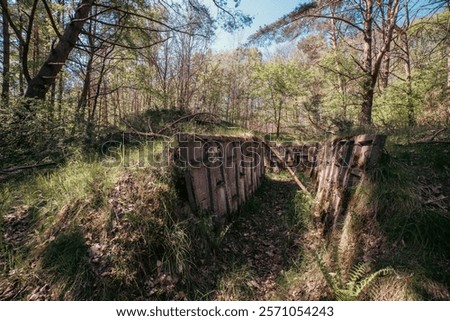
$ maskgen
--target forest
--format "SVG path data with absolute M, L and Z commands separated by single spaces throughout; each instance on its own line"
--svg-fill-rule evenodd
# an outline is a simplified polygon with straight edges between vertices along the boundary
M 221 29 L 233 34 L 251 26 L 258 7 L 255 0 L 254 12 L 241 11 L 243 0 L 0 0 L 0 67 L 1 71 L 0 138 L 0 300 L 431 300 L 450 300 L 450 215 L 449 211 L 450 173 L 450 2 L 446 0 L 335 0 L 299 1 L 297 8 L 261 27 L 237 47 L 219 51 L 212 48 Z M 285 144 L 310 144 L 360 135 L 388 135 L 380 162 L 366 183 L 352 191 L 348 217 L 330 237 L 322 235 L 323 223 L 316 212 L 314 182 L 304 173 L 267 169 L 262 186 L 223 226 L 217 226 L 206 212 L 193 213 L 185 199 L 180 172 L 160 160 L 171 156 L 179 133 L 240 137 L 260 137 L 278 146 Z M 299 179 L 309 192 L 296 190 Z

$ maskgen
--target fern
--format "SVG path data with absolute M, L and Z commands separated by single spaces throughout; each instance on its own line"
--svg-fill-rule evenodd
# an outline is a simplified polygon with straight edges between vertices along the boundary
M 338 266 L 336 272 L 330 272 L 323 260 L 322 255 L 318 253 L 316 255 L 318 265 L 327 283 L 331 289 L 336 299 L 340 301 L 353 301 L 358 300 L 363 290 L 370 286 L 377 277 L 387 275 L 394 270 L 391 268 L 387 268 L 381 269 L 375 272 L 371 273 L 367 263 L 361 263 L 353 266 L 349 273 L 348 278 L 344 279 L 342 276 L 336 251 L 335 259 Z

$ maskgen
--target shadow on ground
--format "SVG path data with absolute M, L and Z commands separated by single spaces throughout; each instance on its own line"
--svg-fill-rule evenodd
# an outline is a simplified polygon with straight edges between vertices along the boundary
M 198 280 L 206 287 L 200 290 L 209 300 L 267 300 L 273 298 L 278 289 L 277 280 L 284 271 L 288 270 L 293 263 L 298 260 L 300 250 L 298 245 L 300 237 L 291 224 L 295 211 L 294 201 L 297 190 L 296 185 L 288 178 L 280 176 L 275 178 L 266 178 L 259 190 L 254 195 L 236 215 L 225 236 L 213 255 L 214 259 L 207 259 L 204 265 L 201 259 L 197 266 L 203 281 Z

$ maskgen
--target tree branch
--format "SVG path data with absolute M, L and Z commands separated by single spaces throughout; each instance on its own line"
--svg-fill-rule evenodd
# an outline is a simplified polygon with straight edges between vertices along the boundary
M 82 34 L 91 36 L 96 39 L 103 43 L 116 46 L 127 49 L 133 50 L 137 50 L 149 48 L 153 47 L 153 46 L 161 44 L 167 41 L 173 37 L 171 37 L 165 38 L 159 41 L 151 43 L 152 44 L 141 46 L 131 46 L 108 40 L 97 35 L 86 33 L 88 32 L 82 32 Z
M 19 40 L 19 42 L 23 45 L 25 42 L 24 38 L 22 36 L 21 32 L 14 23 L 14 22 L 11 17 L 8 9 L 3 2 L 4 1 L 0 1 L 0 5 L 2 9 L 3 15 L 6 17 L 16 36 Z
M 33 29 L 33 25 L 38 2 L 38 0 L 34 0 L 33 6 L 31 12 L 30 11 L 29 21 L 27 29 L 26 39 L 24 43 L 23 44 L 22 63 L 23 73 L 25 78 L 28 84 L 31 80 L 31 78 L 28 67 L 28 59 L 29 47 L 31 39 L 31 37 Z
M 312 199 L 312 195 L 305 186 L 300 180 L 290 166 L 287 166 L 286 162 L 278 152 L 277 150 L 270 145 L 270 143 L 265 140 L 263 140 L 263 142 L 270 150 L 276 157 L 279 161 L 283 163 L 295 182 L 300 189 L 311 199 Z
M 61 34 L 58 29 L 57 25 L 53 17 L 51 9 L 48 4 L 46 0 L 42 0 L 43 3 L 53 29 L 55 32 L 58 38 L 61 38 Z
M 9 168 L 0 170 L 1 175 L 2 174 L 6 174 L 15 172 L 28 169 L 40 168 L 45 167 L 55 166 L 58 164 L 54 162 L 49 162 L 51 163 L 47 163 L 39 164 L 29 165 L 14 167 Z
M 340 21 L 345 23 L 351 26 L 361 32 L 364 32 L 364 29 L 356 24 L 345 18 L 337 16 L 319 15 L 321 14 L 315 15 L 317 14 L 307 14 L 302 17 L 300 17 L 297 19 L 295 21 L 300 19 L 304 17 L 307 18 L 315 18 L 332 19 Z

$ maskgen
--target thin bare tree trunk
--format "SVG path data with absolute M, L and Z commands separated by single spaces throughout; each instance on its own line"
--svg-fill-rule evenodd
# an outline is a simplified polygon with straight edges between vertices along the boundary
M 412 127 L 416 125 L 416 121 L 415 117 L 414 106 L 412 97 L 413 93 L 412 85 L 411 64 L 409 53 L 409 49 L 408 47 L 408 52 L 407 57 L 405 61 L 405 70 L 407 86 L 406 90 L 407 100 L 408 122 L 408 126 Z
M 50 96 L 49 108 L 48 112 L 49 120 L 53 120 L 54 118 L 54 114 L 56 98 L 56 82 L 51 85 Z
M 10 44 L 9 23 L 4 10 L 2 10 L 3 48 L 3 68 L 2 75 L 3 79 L 2 84 L 1 100 L 4 107 L 9 107 L 10 81 Z M 7 0 L 2 0 L 2 7 L 7 8 L 8 4 Z
M 39 63 L 41 57 L 39 56 L 41 55 L 40 48 L 41 44 L 40 43 L 40 38 L 39 29 L 40 28 L 36 27 L 34 29 L 34 34 L 33 51 L 32 55 L 33 59 L 32 70 L 33 75 L 35 75 L 37 72 L 38 63 Z
M 404 5 L 405 13 L 405 26 L 402 31 L 402 37 L 404 44 L 403 52 L 404 52 L 405 71 L 406 79 L 406 90 L 407 100 L 406 104 L 408 116 L 408 124 L 411 128 L 416 125 L 416 121 L 413 101 L 412 94 L 413 96 L 412 79 L 412 72 L 411 61 L 409 40 L 408 33 L 408 29 L 411 25 L 409 9 L 407 1 Z
M 58 88 L 57 104 L 58 110 L 58 121 L 62 121 L 62 107 L 63 103 L 64 85 L 64 80 L 63 73 L 60 73 L 59 77 Z
M 448 94 L 450 97 L 450 38 L 448 42 L 447 40 L 447 71 L 447 84 Z
M 363 66 L 364 77 L 362 85 L 362 99 L 363 99 L 361 112 L 360 115 L 360 123 L 363 125 L 370 125 L 372 121 L 372 109 L 373 103 L 374 89 L 372 85 L 373 80 L 372 73 L 372 57 L 373 49 L 372 45 L 373 21 L 373 0 L 365 0 L 366 6 L 365 10 L 366 10 L 364 18 L 364 33 Z
M 391 60 L 390 59 L 390 52 L 391 46 L 389 42 L 386 53 L 384 56 L 381 68 L 380 77 L 381 84 L 381 88 L 383 91 L 387 88 L 389 83 L 390 65 Z
M 58 121 L 62 121 L 63 120 L 62 115 L 63 99 L 64 89 L 64 77 L 63 72 L 59 72 L 58 91 L 57 101 L 58 117 Z M 60 26 L 64 25 L 65 14 L 65 10 L 64 9 L 62 11 L 58 11 L 57 16 L 57 20 Z M 65 7 L 65 0 L 58 0 L 58 4 L 62 6 L 63 9 Z
M 24 96 L 25 90 L 25 83 L 23 70 L 21 65 L 21 69 L 19 75 L 19 92 L 20 96 Z M 18 50 L 19 54 L 19 58 L 22 60 L 23 53 L 23 49 L 22 45 L 19 45 L 19 49 Z
M 335 56 L 335 67 L 337 72 L 338 82 L 338 86 L 340 91 L 342 107 L 343 117 L 346 119 L 347 113 L 346 90 L 342 73 L 341 63 L 339 62 L 338 55 L 339 54 L 338 49 L 338 32 L 336 24 L 336 19 L 332 18 L 331 21 L 331 31 L 332 33 L 331 38 L 331 42 L 332 46 Z M 331 5 L 330 10 L 330 16 L 333 17 L 335 16 L 335 5 Z
M 77 108 L 75 116 L 76 120 L 76 125 L 79 125 L 85 122 L 85 111 L 88 104 L 89 99 L 89 95 L 91 84 L 91 77 L 93 61 L 93 53 L 90 53 L 89 59 L 86 68 L 85 77 L 81 94 L 78 100 Z
M 391 0 L 387 9 L 387 19 L 383 37 L 383 42 L 380 50 L 376 57 L 373 57 L 373 46 L 372 42 L 373 38 L 373 16 L 374 0 L 365 0 L 366 6 L 364 21 L 364 52 L 363 69 L 365 76 L 362 85 L 363 94 L 362 95 L 363 101 L 360 116 L 360 123 L 364 126 L 368 126 L 372 124 L 372 113 L 375 88 L 378 78 L 383 60 L 391 45 L 394 29 L 396 25 L 396 20 L 399 8 L 400 0 Z

